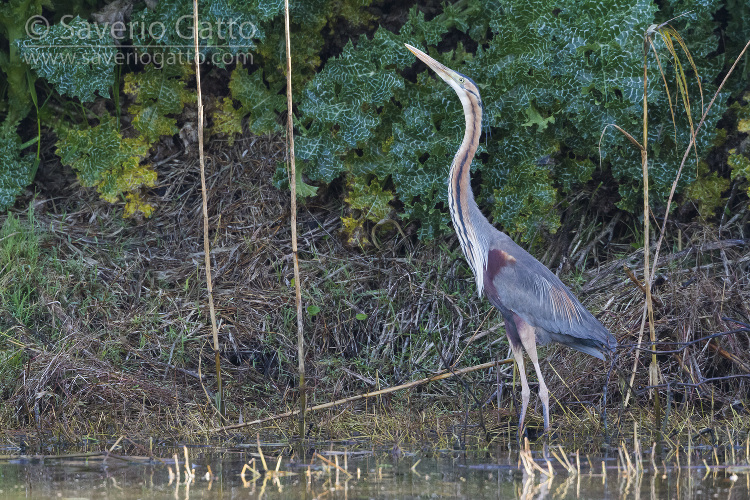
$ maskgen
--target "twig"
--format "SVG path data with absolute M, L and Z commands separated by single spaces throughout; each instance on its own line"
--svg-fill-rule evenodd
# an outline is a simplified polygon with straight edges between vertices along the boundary
M 505 364 L 509 364 L 514 362 L 514 358 L 504 359 L 505 360 L 494 361 L 458 370 L 446 371 L 436 375 L 393 387 L 358 395 L 311 407 L 306 408 L 305 411 L 309 412 L 321 410 L 360 400 L 385 394 L 452 377 L 458 375 L 492 367 Z M 237 429 L 259 424 L 274 420 L 295 416 L 299 414 L 301 410 L 294 410 L 288 412 L 248 422 L 211 429 L 209 432 L 219 432 Z
M 115 448 L 117 447 L 120 442 L 120 441 L 124 439 L 125 438 L 122 434 L 110 448 L 108 451 L 105 451 L 105 456 L 104 461 L 105 463 L 107 459 Z
M 646 342 L 647 345 L 666 344 L 681 346 L 672 350 L 663 350 L 647 349 L 637 344 L 621 344 L 622 348 L 630 346 L 631 350 L 638 350 L 646 353 L 663 355 L 666 354 L 680 353 L 687 347 L 691 345 L 723 336 L 737 333 L 750 331 L 750 326 L 737 329 L 713 334 L 689 341 L 682 342 L 678 341 L 659 341 L 655 343 Z M 735 322 L 737 321 L 725 317 L 721 320 Z
M 135 356 L 140 357 L 146 362 L 152 364 L 164 367 L 178 372 L 191 377 L 198 379 L 198 380 L 205 379 L 206 376 L 198 374 L 196 372 L 167 363 L 152 359 L 146 359 L 141 356 L 137 351 L 132 351 Z
M 750 374 L 739 374 L 737 375 L 733 375 L 716 377 L 701 379 L 698 383 L 677 382 L 665 383 L 647 386 L 643 387 L 636 391 L 636 394 L 643 394 L 643 392 L 661 388 L 672 388 L 676 387 L 697 388 L 704 384 L 711 382 L 717 382 L 741 378 L 742 379 L 746 379 L 750 378 Z
M 737 365 L 740 369 L 746 373 L 750 374 L 750 368 L 745 362 L 740 359 L 735 355 L 729 352 L 717 345 L 713 343 L 708 344 L 709 349 L 710 349 L 726 359 L 730 360 Z
M 658 260 L 657 268 L 675 260 L 692 254 L 717 250 L 722 250 L 729 247 L 746 245 L 750 244 L 750 239 L 729 239 L 725 240 L 721 240 L 705 243 L 699 246 L 691 246 L 675 253 L 664 256 Z
M 338 465 L 322 456 L 319 453 L 315 452 L 314 457 L 316 456 L 321 460 L 327 464 L 332 467 L 334 467 L 338 470 L 347 474 L 350 478 L 354 476 L 346 470 L 342 468 Z
M 633 272 L 628 266 L 624 266 L 624 270 L 629 278 L 643 293 L 647 293 L 647 289 L 637 278 Z M 659 307 L 663 306 L 662 302 L 656 297 L 651 296 L 653 300 Z
M 588 254 L 589 254 L 596 244 L 603 240 L 607 235 L 611 235 L 620 219 L 622 214 L 621 212 L 617 212 L 612 219 L 603 230 L 586 245 L 583 249 L 579 251 L 578 257 L 575 263 L 575 268 L 581 268 L 585 261 Z M 571 256 L 573 259 L 575 256 Z

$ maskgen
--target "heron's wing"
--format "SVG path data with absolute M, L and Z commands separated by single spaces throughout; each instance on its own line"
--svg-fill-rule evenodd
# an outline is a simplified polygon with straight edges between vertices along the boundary
M 491 302 L 502 310 L 504 308 L 513 312 L 530 324 L 544 330 L 552 340 L 564 343 L 588 352 L 590 348 L 613 348 L 616 344 L 615 339 L 593 315 L 584 307 L 567 287 L 548 269 L 533 257 L 514 243 L 503 248 L 490 248 L 485 278 L 486 295 Z

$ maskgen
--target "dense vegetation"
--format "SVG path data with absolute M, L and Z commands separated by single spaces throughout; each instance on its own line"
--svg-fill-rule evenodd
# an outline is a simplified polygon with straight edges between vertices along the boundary
M 473 165 L 473 187 L 481 207 L 497 225 L 537 252 L 545 263 L 575 274 L 566 278 L 625 345 L 636 340 L 641 314 L 638 275 L 623 278 L 623 264 L 637 270 L 642 265 L 642 174 L 639 150 L 612 123 L 640 139 L 643 113 L 644 34 L 651 26 L 654 48 L 647 57 L 651 205 L 659 218 L 691 135 L 718 84 L 750 36 L 750 9 L 742 2 L 712 0 L 528 2 L 471 0 L 411 7 L 369 0 L 291 2 L 298 193 L 307 202 L 300 217 L 304 293 L 312 385 L 323 400 L 351 391 L 396 384 L 429 373 L 468 350 L 461 364 L 480 363 L 505 353 L 494 342 L 500 332 L 488 303 L 478 301 L 468 271 L 450 234 L 445 177 L 464 129 L 457 97 L 402 46 L 409 42 L 478 82 L 483 96 L 486 134 Z M 0 326 L 7 345 L 0 347 L 0 397 L 12 403 L 0 410 L 0 421 L 16 425 L 49 422 L 63 414 L 75 430 L 125 424 L 138 404 L 172 425 L 192 428 L 217 424 L 205 408 L 186 423 L 179 412 L 203 397 L 197 360 L 206 361 L 203 275 L 195 256 L 200 250 L 199 194 L 194 166 L 195 102 L 192 37 L 185 38 L 192 2 L 12 0 L 0 8 L 0 207 L 8 211 L 0 235 Z M 210 208 L 224 368 L 229 372 L 227 400 L 230 416 L 262 415 L 284 408 L 294 380 L 294 308 L 291 304 L 286 162 L 282 132 L 286 111 L 282 3 L 278 0 L 201 0 L 203 87 L 208 123 Z M 666 246 L 656 293 L 659 338 L 685 342 L 737 325 L 721 318 L 747 319 L 747 261 L 740 253 L 747 229 L 750 111 L 745 89 L 750 66 L 745 58 L 716 100 L 678 183 L 677 221 Z M 673 381 L 747 372 L 747 341 L 730 337 L 729 344 L 694 351 L 689 360 L 663 355 L 663 379 Z M 618 403 L 636 356 L 630 350 L 617 361 L 621 377 L 605 381 L 584 358 L 553 351 L 571 375 L 550 383 L 553 395 L 598 402 L 605 383 Z M 701 416 L 712 420 L 714 401 L 731 414 L 734 394 L 743 394 L 745 381 L 716 383 L 717 394 L 696 389 Z M 448 387 L 438 404 L 453 409 L 461 388 Z M 162 385 L 167 375 L 194 392 L 175 394 Z M 156 32 L 112 29 L 120 21 L 125 27 L 164 27 Z M 117 397 L 128 403 L 116 411 L 102 403 Z M 227 19 L 247 28 L 227 37 Z M 101 425 L 88 422 L 93 411 L 108 416 Z M 569 394 L 566 378 L 586 394 Z M 648 386 L 648 376 L 639 372 L 636 387 Z M 675 397 L 687 405 L 691 388 Z M 393 404 L 412 411 L 408 398 Z M 36 15 L 51 25 L 28 23 Z M 480 390 L 495 381 L 478 379 Z M 649 398 L 641 388 L 634 398 Z
M 719 2 L 669 1 L 658 7 L 652 2 L 567 2 L 562 8 L 553 2 L 485 2 L 471 0 L 432 9 L 429 21 L 415 6 L 403 14 L 400 28 L 380 26 L 367 1 L 333 2 L 320 0 L 293 4 L 298 146 L 305 179 L 316 187 L 344 179 L 351 213 L 344 221 L 347 232 L 358 240 L 363 228 L 394 217 L 420 221 L 419 234 L 433 238 L 447 230 L 445 178 L 450 155 L 460 140 L 463 121 L 457 100 L 420 66 L 416 80 L 410 71 L 415 59 L 402 47 L 405 42 L 428 48 L 446 64 L 471 76 L 482 85 L 488 141 L 475 162 L 477 197 L 499 223 L 525 241 L 533 241 L 543 230 L 556 231 L 565 200 L 588 182 L 614 182 L 618 188 L 619 208 L 636 214 L 642 180 L 638 151 L 623 135 L 610 128 L 599 142 L 604 127 L 613 123 L 638 136 L 643 92 L 643 37 L 647 27 L 673 19 L 695 64 L 697 78 L 684 51 L 675 62 L 666 49 L 675 39 L 655 36 L 657 58 L 650 55 L 649 120 L 655 130 L 650 153 L 654 205 L 664 203 L 692 129 L 717 87 L 717 78 L 747 34 L 748 10 Z M 123 214 L 152 213 L 147 194 L 157 177 L 146 156 L 161 138 L 178 134 L 177 117 L 194 98 L 190 91 L 192 47 L 185 23 L 192 13 L 189 3 L 167 0 L 152 7 L 146 2 L 118 2 L 96 13 L 93 0 L 72 7 L 16 0 L 0 7 L 8 50 L 0 61 L 8 83 L 4 88 L 2 203 L 6 208 L 32 179 L 37 161 L 27 144 L 41 141 L 42 130 L 52 129 L 57 135 L 56 152 L 63 164 L 73 166 L 84 186 L 95 186 L 108 202 L 127 201 Z M 244 128 L 256 134 L 280 131 L 279 113 L 285 109 L 280 1 L 214 2 L 202 2 L 202 54 L 221 74 L 232 69 L 228 87 L 212 93 L 211 133 L 233 140 Z M 709 211 L 718 206 L 717 180 L 708 169 L 692 166 L 680 176 L 679 192 L 695 182 L 715 187 L 687 191 Z M 724 92 L 698 138 L 699 159 L 705 158 L 718 134 L 716 126 L 728 97 Z M 335 50 L 325 40 L 346 22 L 353 32 L 366 31 Z M 52 25 L 27 23 L 36 14 L 55 21 Z M 283 163 L 276 174 L 279 186 L 287 182 Z M 236 64 L 238 56 L 252 54 L 252 64 Z M 302 195 L 313 196 L 316 188 L 300 185 Z M 80 103 L 98 103 L 97 116 Z M 89 11 L 91 21 L 73 14 Z M 666 88 L 659 77 L 659 63 L 665 75 Z M 235 30 L 220 29 L 232 19 Z M 114 29 L 119 22 L 130 30 Z

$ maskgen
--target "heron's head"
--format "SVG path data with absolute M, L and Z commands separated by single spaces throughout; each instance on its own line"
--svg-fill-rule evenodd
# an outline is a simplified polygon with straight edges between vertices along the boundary
M 481 103 L 479 90 L 473 80 L 468 77 L 449 68 L 437 61 L 420 50 L 408 44 L 404 44 L 408 49 L 421 60 L 455 90 L 457 94 L 461 97 L 472 95 Z

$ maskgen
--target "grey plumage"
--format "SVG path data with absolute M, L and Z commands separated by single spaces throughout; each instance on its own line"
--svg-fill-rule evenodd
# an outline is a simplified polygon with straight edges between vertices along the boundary
M 508 309 L 514 312 L 537 329 L 536 336 L 537 343 L 544 345 L 552 341 L 561 343 L 604 360 L 604 353 L 617 347 L 615 339 L 593 315 L 582 305 L 568 288 L 561 282 L 557 276 L 502 232 L 496 230 L 497 234 L 493 248 L 497 248 L 513 256 L 516 262 L 501 269 L 493 278 L 498 300 Z

